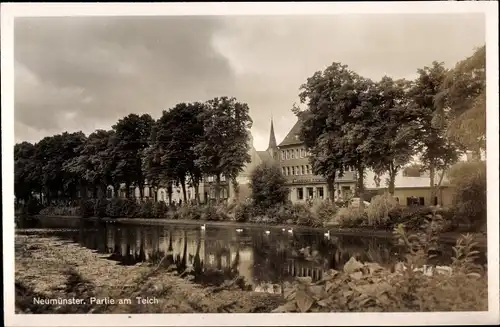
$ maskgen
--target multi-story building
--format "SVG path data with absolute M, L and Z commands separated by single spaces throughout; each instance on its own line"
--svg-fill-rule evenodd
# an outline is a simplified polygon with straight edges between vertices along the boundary
M 310 199 L 328 199 L 329 195 L 326 181 L 324 177 L 313 174 L 312 168 L 309 159 L 310 154 L 307 150 L 304 144 L 300 139 L 299 134 L 302 121 L 298 120 L 280 144 L 276 145 L 274 130 L 271 129 L 270 141 L 274 140 L 274 144 L 270 143 L 270 147 L 273 146 L 274 160 L 280 168 L 287 181 L 287 186 L 289 189 L 289 199 L 293 202 L 301 202 Z M 335 182 L 334 189 L 334 198 L 348 198 L 354 194 L 356 177 L 354 171 L 346 171 L 343 177 L 338 177 Z

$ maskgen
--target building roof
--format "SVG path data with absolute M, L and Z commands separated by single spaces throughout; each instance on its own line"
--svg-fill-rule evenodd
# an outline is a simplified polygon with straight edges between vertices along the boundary
M 277 147 L 277 144 L 274 130 L 273 121 L 271 118 L 270 136 L 268 148 L 268 150 L 271 149 L 273 149 Z
M 299 135 L 302 124 L 301 120 L 297 120 L 297 121 L 283 140 L 278 146 L 280 147 L 284 146 L 300 144 L 304 143 L 300 140 Z
M 272 161 L 272 159 L 271 154 L 267 151 L 257 151 L 257 153 L 260 158 L 262 162 L 264 162 L 268 163 Z

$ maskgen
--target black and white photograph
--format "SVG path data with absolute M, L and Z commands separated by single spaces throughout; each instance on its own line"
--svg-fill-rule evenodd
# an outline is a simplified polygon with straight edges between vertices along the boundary
M 431 2 L 296 3 L 2 4 L 2 138 L 4 305 L 7 326 L 204 325 L 378 325 L 499 323 L 498 104 L 498 3 L 489 1 L 439 1 Z

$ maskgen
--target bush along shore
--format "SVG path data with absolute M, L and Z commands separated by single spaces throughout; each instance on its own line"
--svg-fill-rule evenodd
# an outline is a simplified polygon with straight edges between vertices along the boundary
M 168 255 L 153 262 L 127 266 L 120 265 L 104 256 L 74 244 L 69 244 L 49 235 L 16 235 L 16 312 L 21 313 L 108 313 L 255 312 L 336 312 L 349 311 L 372 312 L 475 311 L 487 310 L 487 268 L 475 263 L 478 253 L 475 248 L 477 244 L 472 236 L 465 235 L 456 241 L 452 265 L 443 267 L 432 265 L 432 258 L 444 221 L 435 215 L 419 232 L 410 232 L 400 225 L 393 230 L 395 238 L 404 245 L 407 251 L 404 262 L 400 262 L 391 268 L 382 267 L 376 263 L 360 262 L 352 257 L 341 271 L 328 270 L 320 281 L 312 282 L 310 278 L 297 278 L 291 282 L 281 283 L 279 292 L 270 293 L 258 292 L 247 284 L 235 271 L 230 280 L 222 281 L 218 284 L 208 286 L 198 282 L 196 268 L 173 264 Z M 68 297 L 84 301 L 83 305 L 44 302 L 43 299 Z M 130 299 L 129 303 L 120 303 L 118 299 Z M 146 306 L 141 300 L 150 301 Z
M 363 210 L 357 208 L 343 207 L 328 201 L 320 201 L 303 204 L 281 204 L 265 207 L 255 205 L 251 200 L 239 203 L 212 205 L 197 205 L 169 206 L 165 202 L 141 201 L 119 198 L 82 201 L 81 206 L 52 206 L 36 210 L 31 210 L 31 215 L 52 216 L 70 216 L 86 218 L 94 217 L 98 218 L 159 219 L 173 221 L 183 221 L 252 223 L 266 225 L 292 225 L 316 228 L 330 227 L 355 229 L 389 231 L 403 223 L 406 229 L 417 231 L 434 215 L 440 215 L 444 221 L 443 232 L 453 232 L 458 230 L 459 226 L 454 210 L 450 209 L 431 207 L 403 207 L 398 204 L 388 195 L 381 195 L 373 198 L 371 204 Z M 475 228 L 468 228 L 466 232 L 477 232 L 482 230 Z

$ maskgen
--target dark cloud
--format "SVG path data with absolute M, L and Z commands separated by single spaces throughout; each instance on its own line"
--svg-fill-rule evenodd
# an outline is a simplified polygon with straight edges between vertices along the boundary
M 484 18 L 481 14 L 431 15 L 408 15 L 269 16 L 167 17 L 31 18 L 15 19 L 15 102 L 16 140 L 35 140 L 43 136 L 65 130 L 82 130 L 89 132 L 96 128 L 108 128 L 119 118 L 131 112 L 142 113 L 148 112 L 157 118 L 162 110 L 178 102 L 203 100 L 222 95 L 234 96 L 249 104 L 254 122 L 253 134 L 258 149 L 267 146 L 270 117 L 274 117 L 278 142 L 282 139 L 295 120 L 289 109 L 297 101 L 298 87 L 315 71 L 323 68 L 335 61 L 343 62 L 363 75 L 377 79 L 386 74 L 398 77 L 412 77 L 418 68 L 430 64 L 433 60 L 444 61 L 450 66 L 472 53 L 474 47 L 485 44 Z

